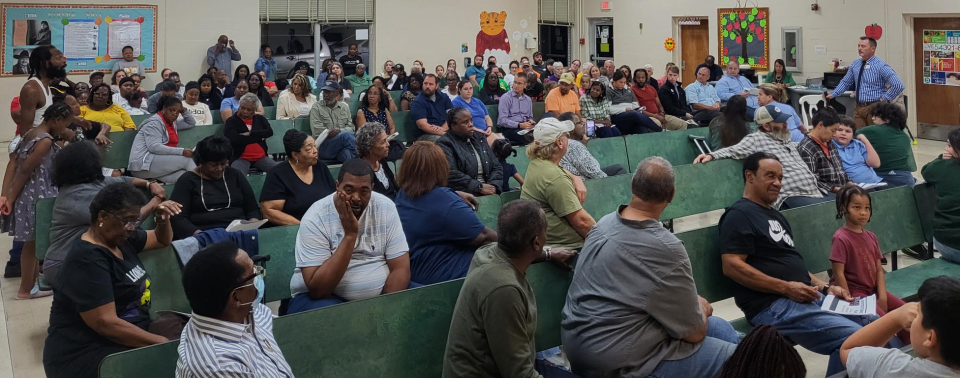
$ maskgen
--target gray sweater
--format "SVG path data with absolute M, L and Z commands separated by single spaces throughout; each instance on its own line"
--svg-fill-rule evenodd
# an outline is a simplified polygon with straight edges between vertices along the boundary
M 54 204 L 50 233 L 50 244 L 45 259 L 45 266 L 49 266 L 49 263 L 63 261 L 70 250 L 76 238 L 89 228 L 91 218 L 89 207 L 93 199 L 99 191 L 108 185 L 122 182 L 133 183 L 134 177 L 105 177 L 103 181 L 61 187 Z
M 128 162 L 128 171 L 149 171 L 154 155 L 173 155 L 182 156 L 184 148 L 178 147 L 170 147 L 165 145 L 170 140 L 166 128 L 158 113 L 143 122 L 135 137 Z M 186 112 L 173 124 L 177 131 L 189 129 L 195 126 L 195 120 L 190 112 Z

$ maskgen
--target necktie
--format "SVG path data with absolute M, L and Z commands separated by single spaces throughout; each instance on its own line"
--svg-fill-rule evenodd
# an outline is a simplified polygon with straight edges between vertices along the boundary
M 860 96 L 860 92 L 863 86 L 862 83 L 862 79 L 864 72 L 865 66 L 867 65 L 867 61 L 866 60 L 862 60 L 861 62 L 861 66 L 859 72 L 858 78 L 856 83 L 856 100 L 859 102 L 863 102 Z

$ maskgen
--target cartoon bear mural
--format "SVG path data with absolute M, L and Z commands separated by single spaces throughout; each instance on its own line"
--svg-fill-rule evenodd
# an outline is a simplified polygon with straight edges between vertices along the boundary
M 495 56 L 499 65 L 504 65 L 511 60 L 509 54 L 511 49 L 508 35 L 505 29 L 505 21 L 507 17 L 507 12 L 502 11 L 498 13 L 494 12 L 482 12 L 480 15 L 480 25 L 481 29 L 478 33 L 476 39 L 476 54 L 484 56 L 484 67 L 486 67 L 486 60 L 490 55 Z

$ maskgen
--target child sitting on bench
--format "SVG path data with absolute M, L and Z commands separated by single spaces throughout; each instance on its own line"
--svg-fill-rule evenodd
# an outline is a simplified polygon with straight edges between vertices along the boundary
M 870 377 L 960 377 L 960 350 L 957 346 L 960 330 L 954 316 L 960 309 L 960 279 L 944 276 L 927 279 L 919 288 L 918 295 L 920 302 L 906 304 L 852 334 L 842 345 L 840 351 L 841 362 L 845 365 L 851 378 Z M 892 335 L 903 329 L 910 329 L 916 358 L 898 349 L 886 349 L 882 347 Z
M 833 142 L 836 146 L 845 171 L 851 181 L 859 184 L 863 183 L 872 184 L 879 183 L 883 180 L 876 173 L 873 169 L 880 166 L 881 162 L 879 156 L 876 151 L 864 135 L 859 135 L 854 138 L 856 128 L 853 119 L 842 115 L 841 121 L 833 138 Z
M 845 224 L 834 233 L 830 257 L 833 271 L 832 285 L 840 286 L 850 292 L 853 297 L 863 297 L 877 295 L 877 315 L 881 316 L 904 305 L 904 301 L 887 291 L 881 261 L 882 256 L 876 235 L 863 227 L 871 220 L 872 210 L 872 199 L 865 189 L 853 184 L 847 184 L 837 193 L 837 219 L 845 219 Z M 897 334 L 904 343 L 909 344 L 911 339 L 907 330 Z

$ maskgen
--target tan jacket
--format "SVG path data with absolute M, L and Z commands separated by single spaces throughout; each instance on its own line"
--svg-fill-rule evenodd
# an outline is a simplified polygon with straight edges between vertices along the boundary
M 279 120 L 284 119 L 294 119 L 300 117 L 300 104 L 295 95 L 288 90 L 284 90 L 278 97 L 276 107 L 277 112 L 275 118 Z M 313 105 L 317 102 L 316 96 L 311 93 L 306 98 L 307 105 L 312 109 Z

